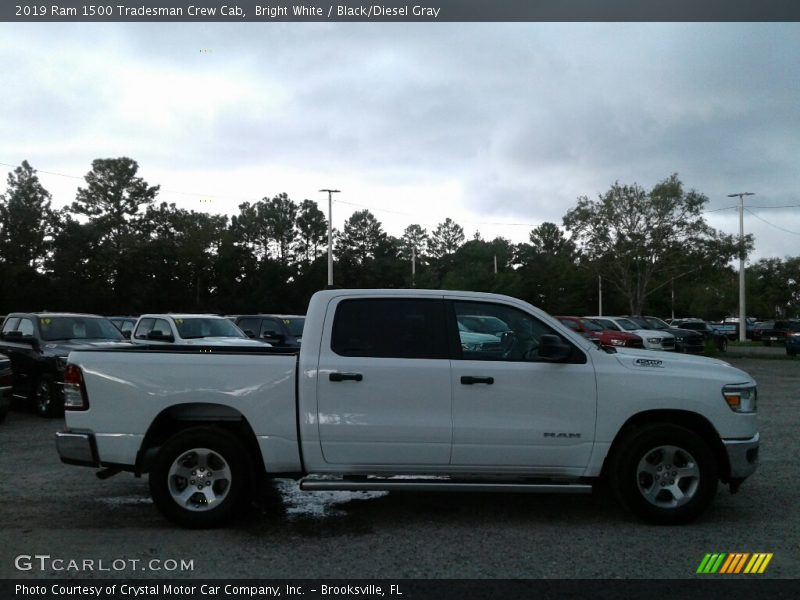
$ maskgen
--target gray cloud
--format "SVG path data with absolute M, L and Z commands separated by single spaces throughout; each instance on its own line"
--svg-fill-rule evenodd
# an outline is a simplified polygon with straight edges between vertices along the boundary
M 796 24 L 247 24 L 18 25 L 0 23 L 0 51 L 9 56 L 0 103 L 0 161 L 15 163 L 27 158 L 38 168 L 84 175 L 94 157 L 128 154 L 145 167 L 191 181 L 194 173 L 280 168 L 306 174 L 312 192 L 319 178 L 333 179 L 337 173 L 384 192 L 350 200 L 370 205 L 387 225 L 399 230 L 412 219 L 379 213 L 392 190 L 460 187 L 462 196 L 442 206 L 461 206 L 463 221 L 558 222 L 580 194 L 595 197 L 616 180 L 648 187 L 673 173 L 710 198 L 709 210 L 730 205 L 727 193 L 751 188 L 765 204 L 799 204 L 796 161 L 800 151 L 800 25 Z M 797 237 L 750 218 L 759 229 L 759 254 L 797 254 Z M 787 229 L 800 231 L 800 209 L 788 210 L 778 218 Z M 739 224 L 712 212 L 722 228 Z M 258 190 L 258 196 L 278 193 L 283 188 Z M 508 234 L 525 239 L 519 227 Z M 153 182 L 176 188 L 169 180 Z

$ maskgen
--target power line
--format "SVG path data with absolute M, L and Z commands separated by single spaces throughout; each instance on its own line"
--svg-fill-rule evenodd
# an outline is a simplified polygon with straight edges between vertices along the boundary
M 764 219 L 751 211 L 747 208 L 743 209 L 756 218 L 769 225 L 787 233 L 800 236 L 800 232 L 792 231 L 779 226 Z

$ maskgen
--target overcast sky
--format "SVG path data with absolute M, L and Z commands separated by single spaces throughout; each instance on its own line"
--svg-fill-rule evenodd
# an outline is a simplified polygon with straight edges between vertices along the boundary
M 580 195 L 595 198 L 615 181 L 649 187 L 676 171 L 685 185 L 709 196 L 707 221 L 728 233 L 738 233 L 738 214 L 728 193 L 752 191 L 744 226 L 757 237 L 754 258 L 800 254 L 800 24 L 463 24 L 459 23 L 27 24 L 0 23 L 0 55 L 4 56 L 0 102 L 0 168 L 4 174 L 26 159 L 37 169 L 57 208 L 71 202 L 93 159 L 124 156 L 135 159 L 145 180 L 163 187 L 158 199 L 196 210 L 235 214 L 239 203 L 287 192 L 293 200 L 314 199 L 327 212 L 327 196 L 319 188 L 338 188 L 333 221 L 338 228 L 353 211 L 369 207 L 390 234 L 401 235 L 406 225 L 417 222 L 430 231 L 447 216 L 455 219 L 470 235 L 478 229 L 486 240 L 501 235 L 520 243 L 543 220 L 558 223 Z

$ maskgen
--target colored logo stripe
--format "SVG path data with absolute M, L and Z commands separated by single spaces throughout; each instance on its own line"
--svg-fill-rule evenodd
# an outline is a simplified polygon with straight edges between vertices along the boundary
M 697 569 L 696 573 L 707 574 L 737 574 L 741 573 L 750 574 L 757 574 L 764 573 L 767 566 L 773 557 L 773 553 L 756 553 L 752 554 L 748 553 L 707 553 L 704 557 Z
M 746 573 L 763 573 L 773 556 L 773 553 L 757 553 L 759 554 L 754 554 L 744 571 Z

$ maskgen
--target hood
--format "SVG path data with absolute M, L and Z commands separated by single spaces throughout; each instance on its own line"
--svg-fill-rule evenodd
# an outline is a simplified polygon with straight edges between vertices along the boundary
M 192 339 L 176 341 L 176 345 L 199 346 L 254 346 L 263 348 L 272 346 L 269 343 L 254 339 L 231 337 L 205 337 Z
M 734 379 L 731 383 L 745 383 L 753 381 L 752 377 L 746 373 L 724 361 L 708 357 L 687 354 L 638 349 L 634 348 L 619 347 L 615 355 L 616 359 L 623 367 L 636 371 L 643 371 L 650 370 L 663 373 L 672 370 L 685 372 L 689 371 L 704 372 L 709 374 L 714 373 L 725 373 Z
M 657 338 L 661 339 L 668 338 L 674 338 L 673 334 L 666 331 L 651 329 L 635 329 L 637 330 L 627 331 L 627 333 L 632 333 L 644 339 L 651 338 Z
M 669 329 L 663 330 L 673 334 L 675 336 L 684 338 L 697 336 L 702 338 L 702 333 L 699 331 L 679 328 L 671 327 Z
M 126 348 L 130 347 L 130 342 L 123 340 L 83 339 L 72 339 L 68 340 L 42 341 L 41 348 L 43 353 L 50 356 L 61 356 L 66 357 L 71 351 L 83 348 L 114 348 L 119 347 Z

